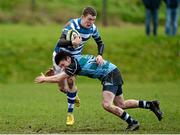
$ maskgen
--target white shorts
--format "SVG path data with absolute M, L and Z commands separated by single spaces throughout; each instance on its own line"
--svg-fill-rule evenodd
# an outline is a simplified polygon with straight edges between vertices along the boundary
M 57 74 L 62 72 L 62 69 L 57 65 L 55 61 L 55 57 L 57 53 L 54 51 L 53 54 L 52 61 L 53 63 L 54 73 Z

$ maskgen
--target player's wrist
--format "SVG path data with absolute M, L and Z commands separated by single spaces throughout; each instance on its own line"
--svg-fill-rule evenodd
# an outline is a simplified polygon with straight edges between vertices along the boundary
M 97 57 L 102 57 L 102 54 L 98 54 Z
M 42 82 L 44 82 L 48 81 L 47 78 L 48 77 L 43 77 L 42 80 Z

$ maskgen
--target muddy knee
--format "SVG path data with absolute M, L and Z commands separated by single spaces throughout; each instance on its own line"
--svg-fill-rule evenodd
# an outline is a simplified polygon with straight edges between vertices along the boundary
M 64 92 L 62 93 L 67 93 L 69 88 L 68 87 L 64 82 L 62 83 L 63 82 L 59 83 L 58 82 L 58 87 L 59 91 Z
M 108 102 L 103 101 L 102 104 L 103 108 L 108 111 L 111 110 L 111 104 Z
M 68 85 L 70 90 L 74 90 L 77 89 L 75 83 L 75 77 L 70 77 L 72 78 L 68 78 L 67 81 Z

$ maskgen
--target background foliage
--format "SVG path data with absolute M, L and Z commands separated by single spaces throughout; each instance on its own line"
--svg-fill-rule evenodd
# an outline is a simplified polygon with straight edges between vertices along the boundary
M 85 6 L 90 5 L 94 6 L 98 12 L 97 24 L 103 40 L 105 44 L 104 58 L 109 60 L 114 63 L 120 68 L 125 79 L 133 81 L 168 81 L 179 80 L 180 76 L 180 64 L 179 60 L 180 54 L 180 42 L 178 36 L 172 37 L 168 37 L 164 34 L 165 12 L 165 6 L 162 2 L 159 15 L 160 19 L 159 33 L 158 37 L 146 37 L 144 31 L 144 8 L 141 0 L 126 0 L 122 1 L 116 0 L 107 0 L 108 27 L 103 27 L 101 24 L 102 14 L 102 0 L 44 0 L 35 0 L 35 6 L 32 10 L 32 0 L 0 0 L 0 58 L 0 82 L 27 82 L 32 81 L 35 76 L 41 71 L 45 70 L 51 66 L 51 58 L 54 47 L 60 35 L 63 25 L 71 18 L 78 17 L 81 15 L 81 11 Z M 87 44 L 83 52 L 85 53 L 97 55 L 97 48 L 94 41 L 90 40 Z
M 54 22 L 59 23 L 66 22 L 71 18 L 75 18 L 78 16 L 80 16 L 83 8 L 88 5 L 94 6 L 97 10 L 98 14 L 98 21 L 103 18 L 102 17 L 102 1 L 104 0 L 35 0 L 35 6 L 32 6 L 32 1 L 34 0 L 12 0 L 14 1 L 8 0 L 0 0 L 0 22 L 17 23 L 22 22 L 30 24 L 39 23 L 44 24 Z M 119 25 L 123 22 L 142 23 L 144 23 L 144 7 L 142 3 L 142 0 L 121 0 L 123 1 L 115 0 L 107 0 L 107 15 L 108 23 L 111 25 Z M 160 22 L 163 23 L 165 19 L 165 6 L 163 2 L 160 9 L 159 19 L 160 17 Z

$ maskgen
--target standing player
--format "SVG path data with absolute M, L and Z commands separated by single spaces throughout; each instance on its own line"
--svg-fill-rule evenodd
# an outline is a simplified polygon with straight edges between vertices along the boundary
M 94 24 L 96 19 L 97 13 L 95 9 L 89 6 L 83 9 L 82 15 L 80 18 L 72 19 L 67 23 L 62 32 L 60 39 L 59 39 L 57 44 L 53 53 L 53 74 L 51 69 L 46 75 L 49 76 L 47 75 L 57 74 L 61 72 L 61 68 L 56 64 L 54 58 L 56 54 L 62 51 L 65 51 L 71 54 L 72 54 L 73 57 L 76 57 L 82 54 L 82 51 L 85 44 L 88 40 L 89 38 L 93 37 L 93 38 L 97 44 L 98 52 L 96 59 L 97 64 L 102 64 L 103 62 L 102 53 L 103 55 L 104 45 L 102 41 L 97 28 L 95 24 Z M 68 114 L 66 124 L 69 125 L 73 125 L 74 121 L 73 112 L 74 104 L 74 100 L 71 99 L 74 99 L 76 96 L 77 92 L 77 88 L 74 83 L 75 83 L 75 77 L 70 77 L 72 78 L 68 78 L 65 80 L 61 80 L 63 81 L 59 82 L 60 90 L 65 92 L 66 94 L 67 92 L 68 106 Z M 70 41 L 66 40 L 66 36 L 69 30 L 72 30 L 70 29 L 74 29 L 80 33 L 80 36 L 78 36 L 72 41 Z M 71 91 L 68 90 L 71 89 Z
M 40 83 L 47 82 L 56 83 L 70 76 L 78 75 L 87 76 L 91 78 L 96 78 L 100 80 L 101 80 L 103 88 L 103 100 L 102 104 L 104 109 L 109 112 L 110 112 L 119 117 L 123 120 L 128 123 L 128 125 L 127 130 L 131 130 L 129 131 L 135 130 L 139 128 L 139 122 L 134 119 L 126 112 L 125 113 L 124 109 L 133 108 L 141 108 L 148 109 L 154 112 L 158 119 L 159 120 L 163 119 L 162 118 L 162 113 L 159 107 L 159 102 L 157 101 L 151 101 L 133 100 L 135 99 L 128 100 L 124 100 L 123 96 L 122 87 L 123 81 L 120 72 L 115 65 L 109 62 L 104 60 L 103 64 L 99 66 L 96 62 L 96 57 L 95 57 L 91 55 L 83 55 L 75 59 L 69 54 L 65 52 L 59 52 L 55 57 L 55 61 L 58 66 L 65 69 L 64 71 L 57 75 L 51 76 L 50 77 L 40 76 L 35 79 L 35 82 Z

